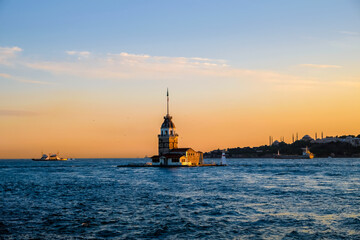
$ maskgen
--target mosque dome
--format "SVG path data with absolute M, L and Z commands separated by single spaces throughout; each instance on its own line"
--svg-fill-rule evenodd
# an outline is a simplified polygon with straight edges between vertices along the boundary
M 272 144 L 272 145 L 277 146 L 281 143 L 277 140 L 275 140 Z
M 310 135 L 305 135 L 301 140 L 306 141 L 310 141 L 314 139 L 309 136 Z

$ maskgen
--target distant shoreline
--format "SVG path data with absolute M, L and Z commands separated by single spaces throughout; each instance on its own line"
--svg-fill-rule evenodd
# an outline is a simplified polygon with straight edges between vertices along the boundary
M 304 158 L 302 159 L 288 158 L 278 159 L 276 160 L 305 160 L 322 159 L 341 159 L 343 158 L 360 159 L 360 157 L 354 157 L 341 156 L 337 157 L 315 157 L 312 159 L 308 159 Z M 277 158 L 271 157 L 227 157 L 227 159 L 275 159 Z M 208 157 L 204 158 L 204 160 L 209 159 L 220 159 L 221 157 L 221 156 L 219 157 Z
M 328 137 L 321 139 L 317 139 L 315 140 L 306 135 L 300 140 L 290 143 L 280 142 L 276 141 L 270 145 L 266 145 L 255 147 L 242 147 L 212 150 L 204 153 L 204 158 L 220 158 L 222 153 L 225 152 L 227 158 L 274 158 L 275 155 L 287 157 L 288 155 L 296 157 L 301 156 L 305 151 L 309 151 L 316 158 L 360 158 L 360 137 L 349 136 L 333 137 Z
M 125 158 L 127 157 L 124 157 L 120 158 L 78 158 L 74 159 L 75 161 L 80 160 L 124 160 L 135 159 L 133 160 L 140 159 L 147 159 L 146 157 L 140 158 L 135 158 L 131 157 Z M 338 157 L 315 157 L 312 159 L 360 159 L 360 157 L 336 156 Z M 227 159 L 275 159 L 274 157 L 227 157 Z M 1 158 L 0 161 L 9 160 L 28 160 L 34 162 L 31 158 Z M 221 159 L 221 156 L 217 157 L 207 157 L 203 159 L 205 160 L 210 160 Z M 279 160 L 313 160 L 311 159 L 297 159 L 290 158 L 286 159 L 277 159 Z M 71 162 L 74 160 L 69 160 L 67 161 L 61 161 L 64 162 Z M 45 162 L 47 161 L 43 161 L 41 162 Z

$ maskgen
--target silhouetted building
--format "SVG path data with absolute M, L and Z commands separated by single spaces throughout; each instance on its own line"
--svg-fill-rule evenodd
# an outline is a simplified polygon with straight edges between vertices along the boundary
M 355 147 L 359 147 L 360 145 L 360 138 L 348 136 L 346 138 L 332 137 L 328 137 L 320 139 L 318 139 L 315 141 L 314 141 L 315 143 L 324 144 L 333 142 L 337 143 L 336 142 L 348 143 Z
M 303 137 L 301 140 L 306 141 L 310 141 L 315 140 L 308 135 L 306 135 L 304 136 Z
M 172 118 L 169 114 L 169 95 L 167 91 L 167 114 L 164 118 L 164 121 L 161 126 L 160 133 L 158 136 L 158 147 L 159 155 L 152 156 L 152 165 L 177 166 L 185 165 L 190 166 L 195 166 L 203 164 L 203 153 L 196 151 L 191 148 L 178 148 L 178 135 L 176 132 L 175 124 L 173 123 Z

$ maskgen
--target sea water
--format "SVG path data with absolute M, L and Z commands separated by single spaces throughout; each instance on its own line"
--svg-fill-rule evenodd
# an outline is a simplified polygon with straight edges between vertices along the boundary
M 160 168 L 118 168 L 116 165 L 145 162 L 145 159 L 77 159 L 79 160 L 52 162 L 36 162 L 29 160 L 0 160 L 0 239 L 196 239 L 360 239 L 360 159 L 317 159 L 299 160 L 271 159 L 228 159 L 228 167 Z

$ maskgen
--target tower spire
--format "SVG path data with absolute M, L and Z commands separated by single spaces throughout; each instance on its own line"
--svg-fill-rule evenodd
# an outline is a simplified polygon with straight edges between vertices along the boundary
M 169 116 L 169 92 L 167 87 L 167 116 Z

